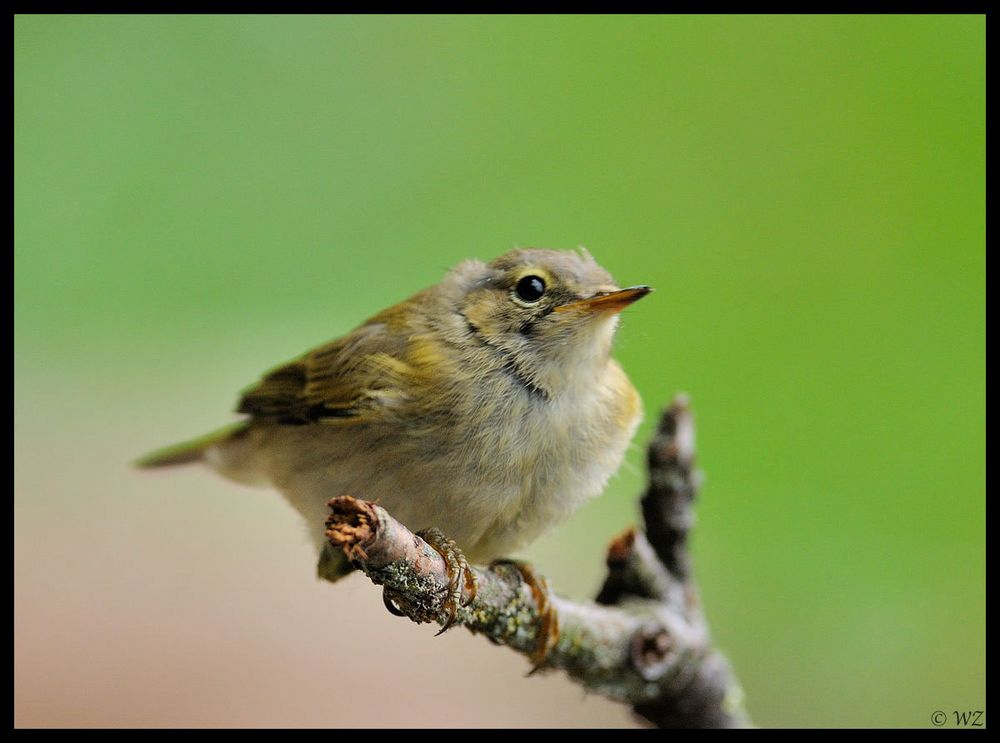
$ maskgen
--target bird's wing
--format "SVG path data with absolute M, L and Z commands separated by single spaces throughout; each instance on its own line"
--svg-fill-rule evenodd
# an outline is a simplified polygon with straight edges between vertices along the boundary
M 409 370 L 405 360 L 406 334 L 392 332 L 386 323 L 373 320 L 344 337 L 312 350 L 300 358 L 270 371 L 254 386 L 244 392 L 237 411 L 251 416 L 255 419 L 294 425 L 318 423 L 343 424 L 372 421 L 379 418 L 386 405 L 398 402 L 403 395 L 403 382 Z

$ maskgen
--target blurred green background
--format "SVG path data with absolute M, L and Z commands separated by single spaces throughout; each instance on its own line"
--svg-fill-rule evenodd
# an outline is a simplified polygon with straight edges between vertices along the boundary
M 117 17 L 15 17 L 15 725 L 633 725 L 626 711 L 555 676 L 525 679 L 526 661 L 457 629 L 441 638 L 385 613 L 377 591 L 361 579 L 320 585 L 298 517 L 275 494 L 241 488 L 198 469 L 149 474 L 129 469 L 136 455 L 229 422 L 238 391 L 265 371 L 434 281 L 461 258 L 492 258 L 516 245 L 589 249 L 622 283 L 649 283 L 659 291 L 626 315 L 615 352 L 644 396 L 647 418 L 627 463 L 606 493 L 528 551 L 559 592 L 586 598 L 600 584 L 604 544 L 636 518 L 645 442 L 659 407 L 680 390 L 693 397 L 705 480 L 693 548 L 709 622 L 745 687 L 749 710 L 760 726 L 929 726 L 934 710 L 985 709 L 985 19 L 981 17 Z

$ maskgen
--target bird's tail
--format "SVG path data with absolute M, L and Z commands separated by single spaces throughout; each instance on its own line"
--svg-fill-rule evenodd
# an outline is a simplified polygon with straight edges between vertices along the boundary
M 250 423 L 245 421 L 222 428 L 200 437 L 158 450 L 144 456 L 135 462 L 135 466 L 146 469 L 175 466 L 199 462 L 203 460 L 207 450 L 214 445 L 222 442 L 245 431 Z

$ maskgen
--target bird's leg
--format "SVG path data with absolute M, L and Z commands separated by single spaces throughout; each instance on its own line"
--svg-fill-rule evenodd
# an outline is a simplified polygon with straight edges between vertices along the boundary
M 455 542 L 436 528 L 430 528 L 416 533 L 443 557 L 448 571 L 449 579 L 448 594 L 444 606 L 448 613 L 448 619 L 437 634 L 441 634 L 451 627 L 456 618 L 458 607 L 467 605 L 475 598 L 478 586 L 477 580 L 464 555 Z M 469 598 L 463 602 L 463 585 L 469 594 Z
M 529 675 L 540 669 L 543 665 L 549 653 L 558 641 L 560 633 L 558 615 L 550 599 L 550 592 L 545 578 L 537 574 L 529 563 L 508 559 L 500 559 L 493 562 L 490 567 L 501 565 L 511 565 L 518 570 L 523 580 L 530 588 L 537 607 L 540 622 L 538 630 L 537 644 L 530 656 L 533 667 Z

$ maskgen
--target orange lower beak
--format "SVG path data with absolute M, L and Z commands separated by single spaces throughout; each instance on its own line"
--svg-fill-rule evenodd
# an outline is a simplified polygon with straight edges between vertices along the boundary
M 636 286 L 610 292 L 602 292 L 591 297 L 555 307 L 553 312 L 560 312 L 579 309 L 595 312 L 618 312 L 650 293 L 653 289 L 648 286 Z

